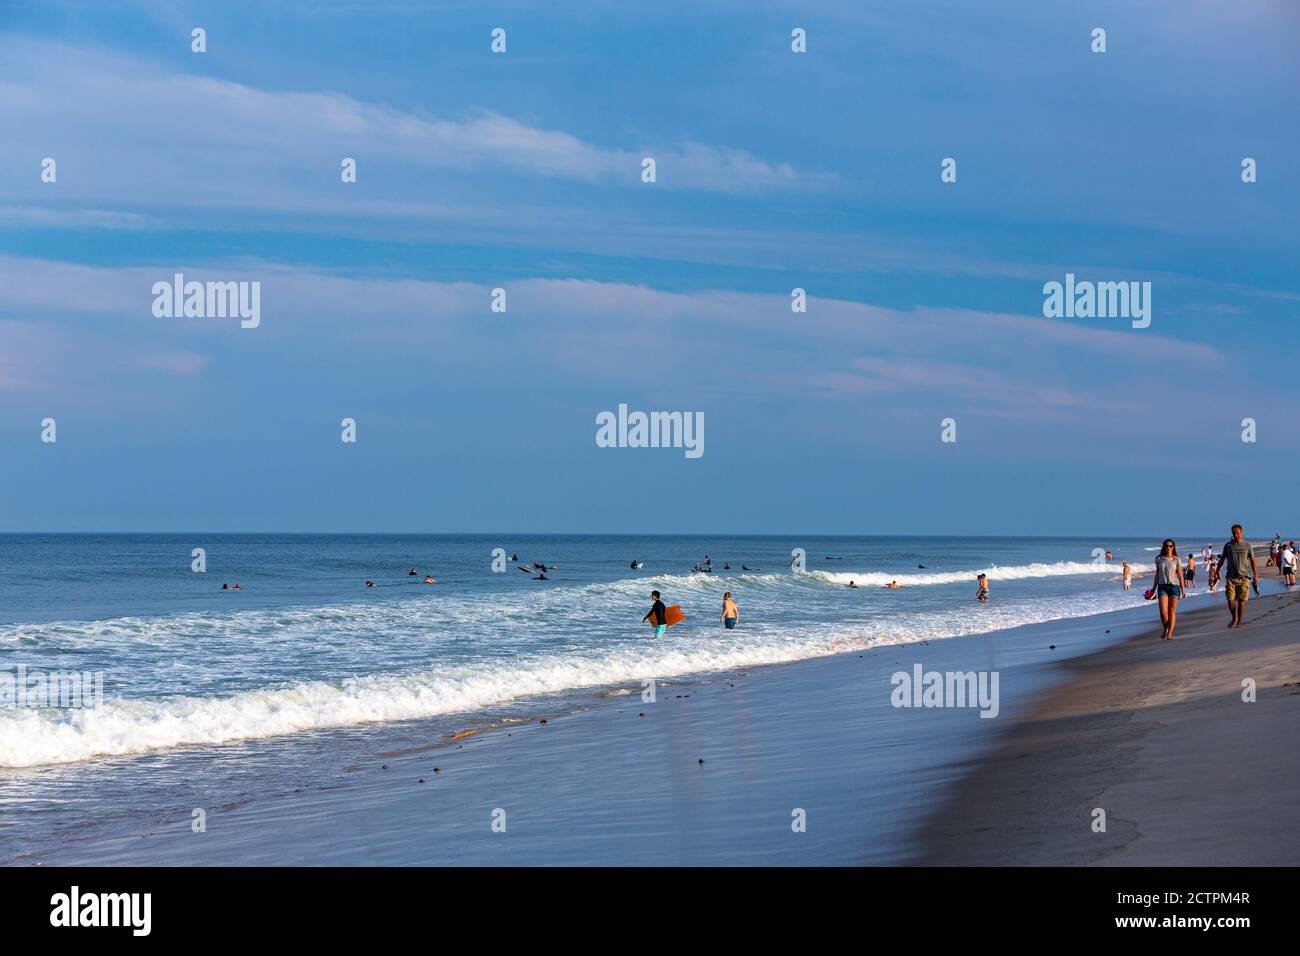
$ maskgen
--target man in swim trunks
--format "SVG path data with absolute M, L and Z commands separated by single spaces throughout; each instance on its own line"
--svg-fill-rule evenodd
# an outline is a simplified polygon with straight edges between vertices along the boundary
M 1132 568 L 1126 560 L 1123 564 L 1122 572 L 1123 576 L 1123 590 L 1131 590 L 1132 586 Z
M 989 591 L 988 582 L 986 574 L 982 573 L 977 576 L 977 581 L 979 586 L 976 597 L 981 603 L 987 603 L 989 599 Z
M 1232 540 L 1225 543 L 1216 567 L 1225 579 L 1225 590 L 1230 616 L 1229 628 L 1242 627 L 1245 605 L 1252 587 L 1258 596 L 1258 570 L 1251 545 L 1243 539 L 1243 528 L 1239 524 L 1232 526 Z M 1222 570 L 1227 563 L 1226 573 Z
M 726 629 L 733 629 L 738 621 L 738 610 L 730 591 L 724 593 L 722 616 L 722 623 Z
M 663 637 L 667 629 L 666 616 L 666 608 L 660 597 L 660 591 L 653 590 L 650 596 L 654 599 L 654 603 L 649 613 L 643 617 L 643 622 L 650 621 L 654 626 L 654 639 L 659 639 Z

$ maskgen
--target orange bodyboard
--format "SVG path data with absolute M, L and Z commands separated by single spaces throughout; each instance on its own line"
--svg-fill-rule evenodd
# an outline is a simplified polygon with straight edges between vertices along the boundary
M 665 607 L 665 622 L 667 626 L 672 626 L 684 620 L 685 616 L 679 604 Z M 649 623 L 654 624 L 653 617 Z

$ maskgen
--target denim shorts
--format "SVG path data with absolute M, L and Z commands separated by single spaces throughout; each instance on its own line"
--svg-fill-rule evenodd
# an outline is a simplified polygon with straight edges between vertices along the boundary
M 1180 585 L 1174 584 L 1161 584 L 1158 588 L 1158 595 L 1167 597 L 1182 598 L 1182 590 Z

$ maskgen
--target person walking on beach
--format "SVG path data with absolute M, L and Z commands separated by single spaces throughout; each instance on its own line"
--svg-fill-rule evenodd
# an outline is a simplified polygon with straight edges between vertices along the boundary
M 1206 563 L 1208 570 L 1208 589 L 1211 594 L 1215 591 L 1220 581 L 1220 575 L 1218 566 L 1214 561 L 1214 556 L 1212 551 Z
M 980 573 L 977 577 L 978 588 L 976 596 L 978 601 L 985 603 L 989 602 L 989 587 L 986 573 Z
M 1294 587 L 1296 583 L 1297 564 L 1298 560 L 1294 542 L 1290 542 L 1281 550 L 1281 562 L 1287 587 Z
M 1195 585 L 1196 563 L 1193 554 L 1189 552 L 1185 574 L 1186 585 L 1189 593 L 1195 592 Z
M 1131 567 L 1127 561 L 1124 561 L 1122 570 L 1123 580 L 1123 590 L 1127 591 L 1132 589 L 1132 571 Z
M 732 595 L 730 591 L 724 593 L 722 616 L 721 620 L 726 629 L 733 629 L 736 625 L 738 621 L 738 610 L 736 605 L 732 598 Z
M 643 622 L 650 621 L 654 626 L 654 639 L 658 640 L 663 637 L 667 629 L 666 616 L 666 609 L 658 590 L 652 590 L 650 595 L 654 601 L 652 608 L 643 618 Z
M 1225 590 L 1230 616 L 1229 628 L 1240 627 L 1244 624 L 1244 611 L 1249 592 L 1253 588 L 1258 596 L 1258 569 L 1251 545 L 1244 540 L 1242 525 L 1234 524 L 1231 530 L 1233 538 L 1224 545 L 1217 566 L 1226 581 Z M 1227 566 L 1226 574 L 1222 570 L 1226 562 Z
M 1185 587 L 1182 564 L 1179 559 L 1176 543 L 1171 539 L 1167 539 L 1163 542 L 1161 551 L 1155 562 L 1155 570 L 1154 589 L 1158 602 L 1160 616 L 1163 628 L 1162 639 L 1172 639 L 1176 623 L 1176 609 Z

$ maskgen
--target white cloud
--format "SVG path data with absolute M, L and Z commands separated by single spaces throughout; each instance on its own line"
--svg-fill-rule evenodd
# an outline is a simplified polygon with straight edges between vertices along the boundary
M 490 284 L 337 275 L 279 264 L 250 261 L 219 266 L 181 262 L 117 269 L 0 256 L 0 281 L 9 293 L 5 308 L 48 327 L 58 340 L 77 329 L 83 374 L 91 379 L 130 366 L 189 376 L 204 374 L 215 351 L 232 350 L 242 359 L 266 343 L 296 363 L 357 362 L 387 368 L 418 360 L 444 377 L 546 382 L 560 388 L 658 388 L 684 391 L 695 397 L 714 394 L 852 404 L 869 395 L 894 395 L 913 405 L 950 401 L 1017 416 L 1122 414 L 1144 403 L 1160 380 L 1199 380 L 1224 368 L 1223 356 L 1211 346 L 1103 324 L 951 309 L 890 309 L 863 303 L 814 297 L 806 314 L 791 313 L 788 292 L 670 291 L 623 283 L 537 278 L 505 282 L 510 310 L 503 316 L 489 312 Z M 262 326 L 253 333 L 223 320 L 158 319 L 151 315 L 151 285 L 179 271 L 189 279 L 254 280 L 262 282 Z M 25 325 L 22 346 L 41 351 L 34 325 Z
M 275 208 L 311 197 L 338 198 L 340 159 L 356 158 L 367 201 L 391 194 L 419 202 L 440 191 L 430 169 L 459 173 L 502 173 L 640 188 L 641 158 L 648 153 L 658 160 L 659 188 L 735 192 L 763 191 L 800 185 L 802 177 L 788 164 L 767 162 L 741 149 L 700 144 L 593 144 L 563 131 L 536 126 L 490 111 L 472 109 L 456 118 L 428 116 L 359 100 L 339 92 L 271 91 L 217 78 L 168 71 L 159 65 L 116 54 L 79 49 L 11 35 L 0 37 L 0 121 L 15 155 L 50 156 L 59 161 L 59 193 L 104 203 L 130 201 L 182 205 L 218 202 L 236 207 Z M 3 188 L 29 200 L 44 187 L 33 173 L 30 181 L 10 182 Z M 423 192 L 398 188 L 420 182 Z

